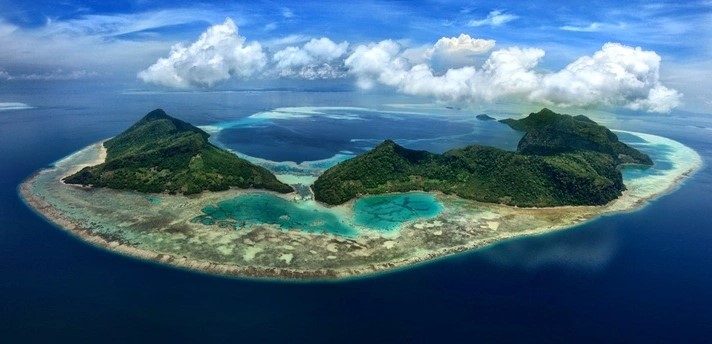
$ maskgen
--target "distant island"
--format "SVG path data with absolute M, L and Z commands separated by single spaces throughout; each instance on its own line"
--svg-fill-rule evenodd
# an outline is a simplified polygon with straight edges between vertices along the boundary
M 486 114 L 480 114 L 475 117 L 479 120 L 485 121 L 489 121 L 494 120 L 496 119 Z
M 191 124 L 169 116 L 161 108 L 151 112 L 125 131 L 104 143 L 107 154 L 106 161 L 98 165 L 84 168 L 75 174 L 64 178 L 64 183 L 129 190 L 151 193 L 179 193 L 187 195 L 208 191 L 217 191 L 226 190 L 231 187 L 264 189 L 281 193 L 289 193 L 294 191 L 290 186 L 277 180 L 271 172 L 264 168 L 253 164 L 208 142 L 209 134 Z
M 526 207 L 543 207 L 573 205 L 603 205 L 620 196 L 625 188 L 619 166 L 625 163 L 652 165 L 650 157 L 620 142 L 614 133 L 584 116 L 561 115 L 546 108 L 521 120 L 510 119 L 502 121 L 514 129 L 527 132 L 520 141 L 516 152 L 478 145 L 454 149 L 441 154 L 407 149 L 388 139 L 369 152 L 341 163 L 325 171 L 314 183 L 313 188 L 316 200 L 333 205 L 340 204 L 363 195 L 415 191 L 437 191 L 479 201 Z
M 581 115 L 576 116 L 562 115 L 545 108 L 540 111 L 520 120 L 506 119 L 499 121 L 508 125 L 515 130 L 526 132 L 525 136 L 519 142 L 517 151 L 524 154 L 533 155 L 552 155 L 569 152 L 591 151 L 605 154 L 611 157 L 616 164 L 631 164 L 652 165 L 653 161 L 649 156 L 634 149 L 619 141 L 618 137 L 611 131 L 585 116 Z
M 317 201 L 299 196 L 271 172 L 209 142 L 207 132 L 156 109 L 114 138 L 91 145 L 32 175 L 19 186 L 20 195 L 30 207 L 54 223 L 89 243 L 132 256 L 165 264 L 223 275 L 287 279 L 334 279 L 386 271 L 477 248 L 511 238 L 539 234 L 569 227 L 600 216 L 639 208 L 648 200 L 672 190 L 686 177 L 701 166 L 701 157 L 693 150 L 673 140 L 649 134 L 625 132 L 627 142 L 653 153 L 663 163 L 654 165 L 649 156 L 619 141 L 617 135 L 586 117 L 564 115 L 545 109 L 521 119 L 503 119 L 502 124 L 524 133 L 515 152 L 478 145 L 462 147 L 440 154 L 408 149 L 389 139 L 363 154 L 327 169 L 311 186 Z M 303 176 L 280 171 L 279 176 L 286 182 Z M 636 168 L 635 177 L 622 178 L 622 168 Z

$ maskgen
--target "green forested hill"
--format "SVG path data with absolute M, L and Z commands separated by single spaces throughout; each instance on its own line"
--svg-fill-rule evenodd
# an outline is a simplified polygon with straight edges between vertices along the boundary
M 151 112 L 127 130 L 104 143 L 107 153 L 106 163 L 85 168 L 75 174 L 64 179 L 66 183 L 134 190 L 144 192 L 164 192 L 193 194 L 208 190 L 212 191 L 225 190 L 232 186 L 243 188 L 261 188 L 284 193 L 292 192 L 292 188 L 280 182 L 267 170 L 251 163 L 213 145 L 208 142 L 209 134 L 190 124 L 167 115 L 163 110 L 158 109 Z
M 527 132 L 518 144 L 518 151 L 525 154 L 549 155 L 566 152 L 573 152 L 585 150 L 600 152 L 612 156 L 617 163 L 634 163 L 646 165 L 652 165 L 652 160 L 646 155 L 620 142 L 615 134 L 605 127 L 600 125 L 583 115 L 575 116 L 558 114 L 548 109 L 544 109 L 537 113 L 533 113 L 521 120 L 507 119 L 501 121 L 516 130 Z
M 436 190 L 470 199 L 521 206 L 591 205 L 604 204 L 618 197 L 624 188 L 621 174 L 617 168 L 620 163 L 627 162 L 645 163 L 650 160 L 647 156 L 619 142 L 614 134 L 584 116 L 574 117 L 556 114 L 544 108 L 539 114 L 533 114 L 525 120 L 511 122 L 516 129 L 525 130 L 530 137 L 525 144 L 520 143 L 517 153 L 490 147 L 473 145 L 438 154 L 406 149 L 388 140 L 370 151 L 353 159 L 342 162 L 326 171 L 313 185 L 316 200 L 330 204 L 340 204 L 361 195 L 419 190 L 430 191 Z M 570 120 L 580 122 L 585 125 L 564 123 Z M 559 125 L 568 129 L 562 130 L 551 127 Z M 541 143 L 536 138 L 545 138 Z M 540 146 L 548 149 L 533 149 Z

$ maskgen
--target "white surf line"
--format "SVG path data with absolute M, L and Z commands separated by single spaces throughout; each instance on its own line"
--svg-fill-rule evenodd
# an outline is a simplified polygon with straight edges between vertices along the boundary
M 30 109 L 36 108 L 34 107 L 24 103 L 18 102 L 0 102 L 0 111 L 25 110 Z

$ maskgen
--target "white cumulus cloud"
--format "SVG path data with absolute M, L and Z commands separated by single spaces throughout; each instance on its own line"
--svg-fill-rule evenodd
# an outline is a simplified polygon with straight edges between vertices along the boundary
M 473 82 L 477 76 L 477 70 L 473 67 L 465 67 L 453 69 L 449 69 L 445 74 L 436 76 L 431 68 L 425 64 L 417 64 L 408 71 L 403 73 L 402 82 L 397 86 L 400 91 L 409 94 L 424 96 L 433 96 L 441 100 L 448 101 L 460 101 L 469 97 L 473 86 Z
M 623 107 L 654 112 L 667 112 L 680 104 L 681 93 L 661 85 L 659 78 L 660 57 L 656 53 L 615 43 L 608 43 L 591 56 L 583 56 L 558 72 L 539 72 L 535 69 L 546 53 L 541 49 L 512 47 L 493 51 L 481 67 L 469 66 L 451 68 L 442 73 L 436 73 L 429 63 L 413 63 L 404 56 L 404 49 L 395 41 L 387 40 L 381 42 L 358 46 L 344 63 L 356 78 L 359 87 L 370 88 L 377 84 L 393 87 L 399 91 L 408 94 L 435 97 L 444 101 L 493 101 L 502 99 L 531 101 L 540 103 L 582 107 L 599 106 Z
M 357 79 L 357 84 L 363 88 L 371 88 L 377 83 L 393 87 L 404 93 L 425 96 L 433 96 L 439 99 L 449 101 L 476 100 L 494 100 L 501 97 L 517 94 L 526 94 L 537 87 L 537 76 L 530 71 L 545 53 L 539 49 L 522 49 L 514 47 L 493 52 L 480 70 L 470 66 L 448 69 L 444 74 L 437 74 L 428 63 L 413 64 L 403 56 L 404 49 L 397 43 L 390 40 L 358 46 L 345 62 L 350 71 Z
M 212 86 L 216 83 L 230 79 L 231 77 L 248 78 L 261 71 L 267 63 L 267 57 L 263 51 L 262 46 L 257 42 L 246 43 L 246 39 L 239 35 L 237 25 L 228 17 L 224 23 L 212 26 L 198 38 L 198 40 L 188 46 L 181 44 L 177 44 L 172 47 L 168 57 L 161 58 L 154 64 L 145 70 L 138 73 L 138 77 L 144 81 L 171 87 L 180 88 L 195 86 Z
M 439 70 L 453 68 L 457 68 L 472 65 L 478 61 L 478 58 L 494 48 L 496 42 L 494 40 L 475 38 L 464 33 L 457 37 L 443 37 L 436 42 L 433 46 L 425 50 L 425 56 L 430 62 L 433 67 Z
M 509 47 L 492 51 L 496 41 L 477 38 L 464 34 L 454 37 L 443 37 L 430 46 L 408 48 L 393 40 L 386 40 L 359 45 L 349 50 L 349 42 L 337 43 L 326 37 L 313 38 L 301 45 L 283 46 L 268 58 L 259 42 L 246 43 L 246 39 L 239 35 L 236 25 L 228 18 L 224 23 L 212 26 L 190 45 L 176 44 L 168 55 L 137 75 L 144 81 L 177 88 L 196 86 L 210 87 L 219 82 L 233 78 L 245 79 L 257 75 L 268 78 L 331 79 L 352 76 L 360 88 L 369 89 L 377 85 L 389 87 L 406 94 L 433 97 L 443 101 L 476 102 L 490 102 L 502 100 L 523 101 L 559 106 L 592 107 L 596 106 L 619 107 L 655 112 L 668 112 L 680 105 L 682 94 L 663 85 L 660 80 L 660 56 L 654 52 L 615 43 L 608 43 L 590 56 L 582 56 L 558 71 L 541 71 L 538 66 L 545 54 L 544 50 L 536 48 Z M 512 19 L 494 10 L 488 17 L 492 25 L 499 25 Z M 0 79 L 9 77 L 0 73 Z
M 274 54 L 273 59 L 277 64 L 278 67 L 283 68 L 288 68 L 294 66 L 299 66 L 307 64 L 312 61 L 312 57 L 304 50 L 298 47 L 291 46 L 279 51 Z
M 680 104 L 681 94 L 662 85 L 659 79 L 660 56 L 652 51 L 644 51 L 639 46 L 635 48 L 616 43 L 607 43 L 591 56 L 581 57 L 558 72 L 541 76 L 542 86 L 530 94 L 530 99 L 556 104 L 582 106 L 598 104 L 610 106 L 622 106 L 636 110 L 644 110 L 658 112 L 668 112 Z
M 327 38 L 323 37 L 319 39 L 313 39 L 306 43 L 303 48 L 306 51 L 316 58 L 320 59 L 329 60 L 333 60 L 342 56 L 346 51 L 349 45 L 347 42 L 336 43 Z
M 409 61 L 401 55 L 401 46 L 393 40 L 386 40 L 376 43 L 370 43 L 366 45 L 359 45 L 345 61 L 345 64 L 351 74 L 357 78 L 357 83 L 359 87 L 366 89 L 372 88 L 376 82 L 389 86 L 396 87 L 402 83 L 406 72 L 410 67 Z
M 466 34 L 460 34 L 460 36 L 448 38 L 449 37 L 444 37 L 438 40 L 430 50 L 430 54 L 439 53 L 451 54 L 456 53 L 479 54 L 484 53 L 492 49 L 495 45 L 495 40 L 474 38 Z
M 505 97 L 516 97 L 525 96 L 539 87 L 539 76 L 531 70 L 538 65 L 538 63 L 545 54 L 543 50 L 536 48 L 526 48 L 513 47 L 499 50 L 493 52 L 480 70 L 481 84 L 477 85 L 475 95 L 476 97 L 491 101 Z
M 330 79 L 343 77 L 345 72 L 340 59 L 347 51 L 349 44 L 348 42 L 342 42 L 338 44 L 327 38 L 323 37 L 318 39 L 312 39 L 301 47 L 291 46 L 285 48 L 275 53 L 272 58 L 275 63 L 279 76 L 286 77 L 297 77 L 311 80 L 316 79 Z

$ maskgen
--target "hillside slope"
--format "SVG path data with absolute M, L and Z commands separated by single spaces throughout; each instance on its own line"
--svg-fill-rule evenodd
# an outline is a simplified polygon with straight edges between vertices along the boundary
M 618 166 L 623 163 L 653 164 L 648 156 L 620 142 L 612 132 L 583 116 L 560 115 L 545 109 L 522 120 L 505 121 L 515 129 L 527 131 L 516 152 L 478 145 L 473 145 L 438 154 L 407 149 L 388 139 L 369 152 L 332 167 L 319 177 L 313 186 L 316 200 L 333 205 L 343 203 L 360 195 L 421 190 L 426 191 L 439 191 L 474 200 L 520 206 L 600 205 L 617 198 L 625 188 Z
M 63 180 L 68 183 L 156 193 L 163 192 L 193 194 L 207 190 L 214 191 L 225 190 L 230 187 L 249 188 L 260 188 L 285 193 L 293 192 L 292 188 L 278 181 L 272 173 L 211 144 L 208 141 L 209 134 L 190 124 L 167 115 L 163 110 L 158 109 L 151 112 L 125 131 L 104 143 L 107 153 L 107 160 L 99 165 L 85 168 Z

